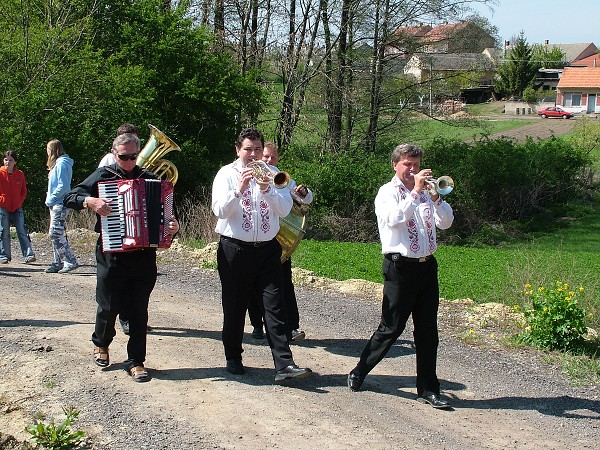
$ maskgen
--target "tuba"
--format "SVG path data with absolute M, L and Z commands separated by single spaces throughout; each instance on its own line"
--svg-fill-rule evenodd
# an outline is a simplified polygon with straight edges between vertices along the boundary
M 140 153 L 136 161 L 137 165 L 154 173 L 160 179 L 172 182 L 174 186 L 178 179 L 178 171 L 175 165 L 170 161 L 161 158 L 167 153 L 174 150 L 181 151 L 180 147 L 172 140 L 153 125 L 149 124 L 150 132 L 150 138 Z
M 279 223 L 280 229 L 276 237 L 282 247 L 281 264 L 290 258 L 292 254 L 297 248 L 304 236 L 306 231 L 306 217 L 308 210 L 308 206 L 299 195 L 292 191 L 290 191 L 293 201 L 293 205 L 289 214 L 285 217 L 280 217 Z

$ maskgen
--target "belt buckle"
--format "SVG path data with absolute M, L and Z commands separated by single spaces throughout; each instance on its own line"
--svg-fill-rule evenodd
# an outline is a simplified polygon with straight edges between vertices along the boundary
M 421 263 L 427 261 L 428 257 L 424 256 L 426 257 L 420 257 L 418 258 L 418 262 Z

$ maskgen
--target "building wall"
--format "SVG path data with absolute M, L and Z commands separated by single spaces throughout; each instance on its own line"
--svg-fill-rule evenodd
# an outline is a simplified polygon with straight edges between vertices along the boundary
M 588 113 L 588 96 L 592 94 L 596 95 L 594 108 L 589 112 L 596 113 L 600 113 L 600 88 L 589 88 L 571 89 L 559 88 L 557 99 L 557 104 L 574 113 Z M 574 94 L 581 95 L 580 105 L 573 105 L 568 103 L 569 94 L 573 95 Z

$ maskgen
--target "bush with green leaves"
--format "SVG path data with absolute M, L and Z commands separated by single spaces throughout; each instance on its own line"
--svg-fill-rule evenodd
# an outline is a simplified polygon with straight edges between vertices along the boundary
M 584 288 L 580 287 L 576 290 L 570 290 L 569 285 L 558 280 L 554 289 L 546 289 L 543 285 L 534 290 L 530 284 L 526 284 L 524 292 L 526 299 L 524 310 L 524 314 L 527 325 L 526 329 L 521 335 L 522 340 L 528 344 L 542 349 L 557 350 L 577 350 L 582 348 L 587 330 L 585 323 L 585 310 L 578 305 L 578 296 L 584 292 Z
M 75 408 L 62 408 L 66 418 L 60 424 L 56 425 L 53 418 L 48 424 L 36 419 L 34 424 L 24 429 L 32 435 L 32 440 L 46 449 L 67 450 L 76 448 L 81 442 L 86 434 L 82 431 L 75 431 L 71 430 L 71 426 L 74 420 L 78 417 L 79 413 Z

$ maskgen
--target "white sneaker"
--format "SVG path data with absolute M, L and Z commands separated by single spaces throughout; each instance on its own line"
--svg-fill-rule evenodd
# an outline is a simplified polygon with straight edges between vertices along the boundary
M 70 264 L 65 262 L 63 268 L 58 271 L 58 273 L 65 274 L 63 273 L 67 273 L 78 268 L 80 266 L 76 263 L 74 264 Z
M 8 259 L 4 258 L 0 258 L 0 264 L 8 264 L 9 260 L 8 262 Z
M 24 263 L 27 264 L 32 263 L 36 261 L 36 257 L 33 255 L 25 258 Z

